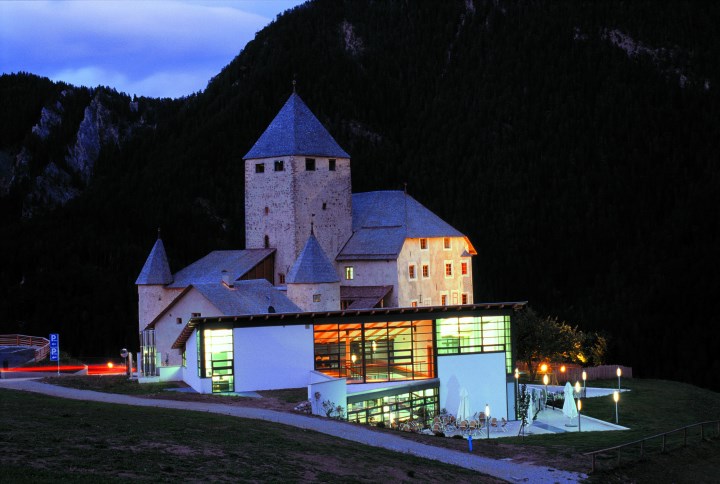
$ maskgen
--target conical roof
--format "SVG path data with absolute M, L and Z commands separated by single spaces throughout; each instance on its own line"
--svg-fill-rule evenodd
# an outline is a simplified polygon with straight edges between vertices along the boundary
M 290 270 L 286 280 L 288 284 L 334 283 L 340 280 L 332 264 L 323 251 L 317 240 L 313 234 L 311 234 L 305 246 Z
M 297 94 L 293 93 L 282 108 L 248 153 L 244 157 L 244 159 L 254 159 L 296 155 L 350 158 L 349 154 L 343 150 Z
M 173 279 L 162 240 L 158 237 L 135 283 L 137 285 L 163 285 L 171 283 Z

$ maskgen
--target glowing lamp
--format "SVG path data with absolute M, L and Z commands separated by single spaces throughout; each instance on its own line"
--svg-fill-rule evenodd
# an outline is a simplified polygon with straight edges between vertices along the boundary
M 547 374 L 546 373 L 543 377 L 543 382 L 545 386 L 547 386 L 549 382 L 549 379 Z
M 517 367 L 514 372 L 514 375 L 516 380 L 519 379 L 519 370 Z
M 354 365 L 357 359 L 357 356 L 354 354 L 351 355 L 351 360 Z
M 578 412 L 580 412 L 582 408 L 582 400 L 580 399 L 578 399 L 577 404 L 577 408 Z
M 562 365 L 560 369 L 561 373 L 565 373 L 566 369 L 565 365 Z
M 574 388 L 575 388 L 575 392 L 578 394 L 580 394 L 580 386 L 579 381 L 576 381 Z
M 583 382 L 585 382 L 587 378 L 587 372 L 584 370 L 582 373 L 582 378 Z
M 107 365 L 108 368 L 113 368 L 114 366 L 115 365 L 111 362 L 108 362 Z
M 616 374 L 619 378 L 621 376 L 622 372 L 621 368 L 619 367 L 617 367 Z
M 540 367 L 541 372 L 546 373 L 548 369 L 548 368 L 547 364 L 543 363 Z
M 619 400 L 619 393 L 618 391 L 614 391 L 613 394 L 613 399 L 616 404 Z

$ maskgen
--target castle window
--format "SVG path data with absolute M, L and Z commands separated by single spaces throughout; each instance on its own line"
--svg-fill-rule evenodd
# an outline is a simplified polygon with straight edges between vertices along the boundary
M 269 213 L 269 207 L 266 206 L 264 209 L 265 216 L 266 215 L 270 214 Z
M 418 305 L 418 301 L 414 300 L 412 301 L 411 302 L 411 307 L 417 307 Z
M 269 248 L 270 246 L 269 237 L 270 236 L 266 235 L 264 237 L 264 246 L 265 248 Z
M 176 317 L 176 324 L 182 324 L 182 318 L 178 317 L 177 319 Z
M 201 315 L 201 313 L 191 313 L 191 317 L 194 318 L 200 317 Z
M 441 294 L 441 306 L 446 306 L 447 304 L 447 295 L 445 294 Z
M 466 262 L 461 262 L 461 275 L 466 276 L 468 275 L 468 263 Z
M 453 265 L 452 261 L 445 261 L 444 266 L 445 264 L 445 278 L 452 278 L 453 276 Z
M 306 171 L 315 171 L 316 169 L 316 160 L 312 158 L 306 158 L 305 161 L 305 165 Z
M 313 302 L 321 302 L 321 294 L 313 294 Z
M 348 280 L 353 280 L 354 278 L 354 267 L 352 266 L 345 266 L 345 279 Z
M 265 166 L 264 163 L 259 163 L 255 165 L 255 173 L 264 173 L 265 169 L 264 171 Z
M 461 296 L 461 300 L 462 304 L 468 304 L 468 295 L 467 293 L 463 293 Z
M 329 159 L 328 166 L 329 171 L 336 171 L 336 160 L 334 159 Z
M 279 171 L 284 171 L 284 164 L 283 160 L 275 160 L 274 165 L 274 171 L 278 172 Z
M 323 202 L 322 207 L 323 210 L 326 210 L 327 208 L 327 203 L 325 202 Z
M 425 278 L 429 278 L 429 265 L 427 264 L 423 264 L 422 267 L 422 277 Z
M 410 264 L 408 268 L 408 275 L 410 279 L 416 279 L 416 268 L 414 264 Z
M 278 276 L 279 284 L 285 284 L 286 282 L 286 277 L 284 273 L 278 273 Z
M 443 240 L 443 246 L 445 250 L 450 250 L 451 248 L 451 238 L 447 237 L 446 236 Z
M 420 249 L 423 250 L 427 250 L 428 248 L 427 239 L 425 238 L 421 238 L 420 241 Z

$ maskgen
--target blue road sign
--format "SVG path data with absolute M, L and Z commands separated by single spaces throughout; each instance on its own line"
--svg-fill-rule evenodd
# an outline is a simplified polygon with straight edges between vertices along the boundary
M 53 332 L 50 336 L 50 361 L 59 361 L 59 334 Z

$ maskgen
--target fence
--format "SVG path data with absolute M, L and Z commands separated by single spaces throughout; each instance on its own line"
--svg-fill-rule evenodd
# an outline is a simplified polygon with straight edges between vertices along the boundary
M 35 354 L 35 361 L 38 362 L 46 358 L 49 352 L 49 340 L 45 338 L 41 337 L 30 336 L 14 334 L 7 334 L 3 335 L 0 335 L 0 346 L 15 346 L 30 347 L 34 348 Z
M 705 433 L 704 426 L 716 425 L 717 436 L 720 436 L 720 420 L 716 420 L 697 423 L 635 441 L 620 445 L 582 454 L 592 457 L 592 464 L 591 471 L 595 473 L 596 467 L 596 460 L 599 455 L 609 452 L 616 451 L 617 455 L 618 466 L 620 465 L 621 457 L 620 451 L 633 446 L 639 446 L 639 455 L 641 459 L 647 453 L 646 442 L 655 439 L 661 438 L 660 448 L 660 452 L 664 453 L 668 448 L 667 439 L 669 435 L 683 432 L 683 446 L 687 446 L 688 436 L 688 430 L 696 427 L 700 427 L 700 441 L 705 440 Z
M 582 371 L 586 372 L 587 381 L 617 378 L 617 368 L 621 368 L 621 374 L 622 378 L 632 378 L 632 367 L 628 367 L 621 365 L 604 365 L 584 368 L 577 364 L 559 363 L 548 363 L 548 374 L 551 380 L 551 384 L 564 385 L 568 380 L 572 383 L 578 381 L 582 383 Z M 527 365 L 523 362 L 517 362 L 517 366 L 520 371 L 524 372 L 528 371 Z M 539 370 L 539 364 L 537 370 L 537 377 L 542 378 L 543 373 Z M 565 371 L 560 371 L 563 366 Z

